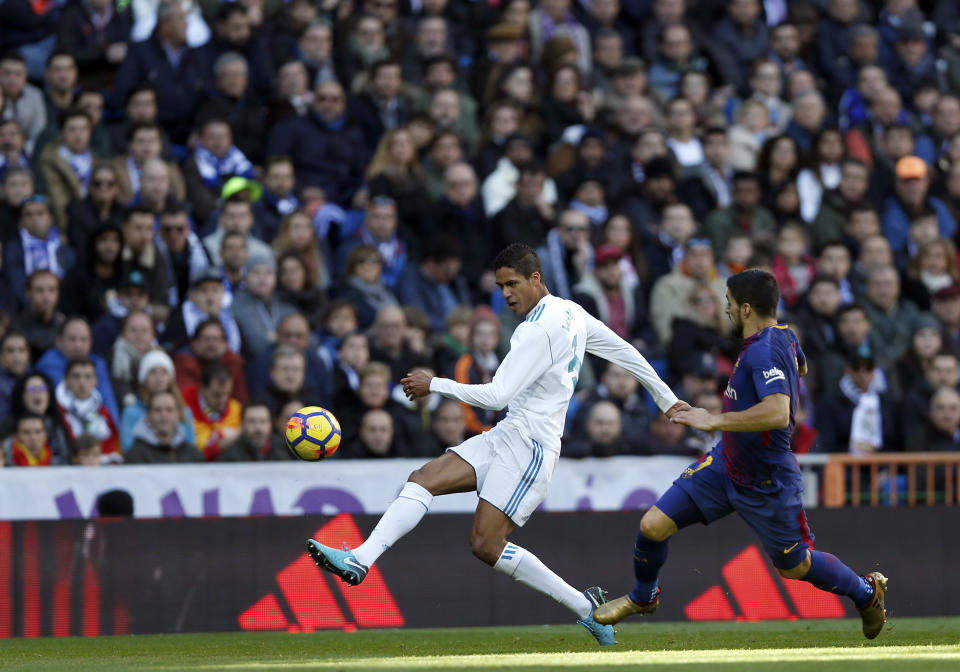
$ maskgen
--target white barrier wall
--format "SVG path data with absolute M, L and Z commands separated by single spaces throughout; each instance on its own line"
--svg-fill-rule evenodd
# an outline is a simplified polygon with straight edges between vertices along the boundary
M 391 460 L 217 464 L 83 467 L 0 468 L 0 520 L 31 520 L 92 517 L 98 495 L 111 489 L 124 489 L 133 496 L 136 517 L 286 515 L 352 513 L 380 514 L 395 497 L 410 472 L 425 462 L 418 459 Z M 681 457 L 616 457 L 600 459 L 560 459 L 543 509 L 550 511 L 605 511 L 646 508 L 653 504 L 692 460 Z M 434 513 L 470 513 L 478 503 L 475 493 L 437 497 L 430 511 Z

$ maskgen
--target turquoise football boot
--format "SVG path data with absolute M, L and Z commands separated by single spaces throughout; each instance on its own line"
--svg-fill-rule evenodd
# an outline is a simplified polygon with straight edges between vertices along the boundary
M 308 539 L 306 543 L 308 552 L 319 567 L 338 576 L 346 583 L 353 586 L 360 584 L 368 573 L 368 567 L 358 562 L 350 550 L 339 550 L 325 546 L 312 539 Z
M 584 594 L 590 602 L 592 606 L 591 613 L 584 618 L 578 620 L 577 622 L 582 625 L 591 633 L 601 646 L 611 646 L 616 644 L 614 628 L 609 625 L 603 625 L 594 620 L 594 613 L 596 609 L 606 601 L 604 591 L 598 587 L 591 587 L 584 591 Z

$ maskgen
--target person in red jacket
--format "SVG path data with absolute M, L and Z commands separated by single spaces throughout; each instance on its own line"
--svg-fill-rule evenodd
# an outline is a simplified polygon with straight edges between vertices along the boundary
M 119 451 L 119 432 L 115 421 L 98 390 L 96 369 L 92 360 L 86 357 L 71 359 L 67 364 L 65 378 L 56 386 L 55 397 L 59 409 L 70 434 L 70 438 L 74 440 L 84 434 L 92 435 L 100 441 L 103 462 L 121 462 L 122 457 Z
M 214 361 L 204 365 L 200 385 L 193 385 L 183 390 L 184 401 L 193 414 L 196 433 L 196 445 L 204 454 L 207 461 L 215 461 L 221 452 L 221 447 L 232 441 L 239 435 L 241 430 L 243 405 L 232 396 L 233 381 L 230 371 L 221 363 Z
M 243 404 L 248 400 L 248 391 L 244 371 L 244 363 L 240 356 L 228 350 L 226 334 L 220 321 L 216 319 L 208 319 L 198 325 L 190 341 L 189 349 L 176 353 L 173 358 L 176 374 L 176 381 L 181 390 L 201 383 L 202 372 L 205 365 L 211 362 L 218 362 L 227 367 L 234 382 L 233 396 Z

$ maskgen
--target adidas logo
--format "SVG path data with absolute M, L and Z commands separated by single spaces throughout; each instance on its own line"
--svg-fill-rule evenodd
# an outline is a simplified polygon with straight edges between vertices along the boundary
M 847 614 L 839 596 L 818 589 L 808 582 L 797 580 L 784 580 L 775 570 L 757 546 L 750 545 L 722 567 L 722 575 L 728 591 L 721 585 L 715 585 L 687 604 L 684 610 L 686 617 L 691 621 L 710 620 L 729 620 L 756 621 L 773 619 L 794 620 L 800 618 L 819 619 L 844 618 Z M 792 610 L 777 585 L 777 578 L 792 606 Z
M 404 627 L 405 621 L 377 566 L 371 567 L 363 583 L 354 587 L 348 586 L 335 577 L 319 569 L 308 555 L 305 554 L 278 572 L 275 577 L 280 594 L 294 618 L 294 623 L 289 619 L 276 594 L 272 593 L 266 595 L 240 614 L 238 621 L 241 629 L 251 631 L 284 630 L 291 632 L 310 632 L 322 629 L 337 629 L 352 631 L 358 628 L 389 628 Z M 363 537 L 350 514 L 340 514 L 315 532 L 313 537 L 325 545 L 337 547 L 344 543 L 351 548 L 362 543 Z M 339 592 L 336 596 L 330 587 L 332 583 Z

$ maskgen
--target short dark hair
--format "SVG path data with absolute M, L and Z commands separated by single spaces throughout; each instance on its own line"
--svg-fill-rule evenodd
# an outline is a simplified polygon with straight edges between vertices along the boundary
M 274 415 L 271 413 L 269 405 L 265 402 L 261 401 L 250 401 L 243 407 L 242 412 L 242 419 L 246 419 L 248 413 L 251 409 L 262 408 L 267 410 L 268 414 L 272 420 Z
M 402 66 L 399 60 L 387 57 L 376 61 L 369 67 L 369 76 L 370 80 L 374 79 L 382 68 L 395 66 L 401 69 L 401 76 L 402 74 Z
M 7 342 L 16 338 L 22 338 L 26 343 L 29 351 L 31 346 L 25 334 L 14 329 L 10 329 L 0 336 L 0 351 L 5 346 Z
M 523 276 L 529 278 L 535 272 L 543 275 L 541 260 L 534 249 L 523 243 L 512 243 L 497 254 L 493 266 L 495 271 L 503 267 L 512 268 Z
M 232 380 L 232 375 L 229 369 L 221 362 L 215 360 L 204 364 L 201 375 L 201 387 L 209 387 L 212 382 L 223 382 L 227 380 Z
M 44 416 L 38 414 L 33 412 L 28 411 L 19 415 L 16 419 L 16 429 L 19 430 L 20 425 L 23 421 L 28 420 L 39 420 L 43 425 L 44 421 Z
M 218 318 L 209 318 L 199 323 L 196 328 L 191 339 L 192 340 L 199 339 L 201 332 L 210 327 L 216 327 L 226 339 L 226 330 Z
M 775 317 L 780 297 L 777 281 L 770 272 L 760 269 L 749 269 L 731 276 L 727 280 L 727 286 L 731 296 L 738 304 L 749 304 L 760 317 Z
M 96 373 L 96 367 L 93 361 L 90 357 L 78 357 L 72 359 L 67 363 L 64 376 L 65 378 L 69 376 L 73 369 L 84 366 L 90 366 Z
M 142 130 L 149 130 L 156 131 L 162 140 L 162 133 L 160 125 L 153 121 L 140 121 L 132 124 L 128 129 L 126 135 L 127 144 L 131 143 L 135 135 Z
M 458 239 L 449 234 L 440 234 L 431 237 L 425 244 L 422 255 L 423 261 L 430 260 L 435 262 L 439 262 L 451 259 L 462 259 L 463 255 L 462 251 L 462 247 Z
M 69 57 L 73 62 L 74 66 L 77 65 L 75 57 L 72 53 L 61 48 L 57 48 L 50 53 L 45 62 L 45 67 L 49 68 L 55 59 L 61 57 Z
M 842 317 L 849 313 L 858 312 L 862 314 L 869 323 L 870 320 L 869 315 L 862 304 L 854 302 L 840 307 L 837 311 L 834 318 L 835 323 L 839 323 Z
M 76 106 L 72 106 L 60 113 L 58 121 L 58 130 L 62 132 L 69 120 L 75 118 L 83 118 L 92 126 L 92 121 L 88 114 L 82 109 Z
M 234 14 L 242 14 L 246 17 L 247 9 L 238 3 L 229 2 L 227 3 L 222 3 L 219 7 L 216 13 L 216 21 L 221 22 L 227 20 Z

